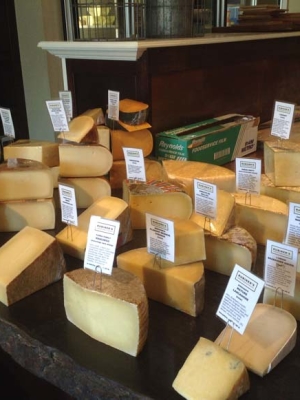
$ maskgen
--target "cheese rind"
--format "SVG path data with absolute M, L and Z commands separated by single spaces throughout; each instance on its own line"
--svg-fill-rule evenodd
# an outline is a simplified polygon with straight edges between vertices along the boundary
M 153 137 L 149 129 L 143 129 L 142 130 L 129 132 L 121 130 L 111 130 L 111 149 L 113 160 L 124 160 L 125 158 L 123 148 L 124 147 L 141 149 L 143 152 L 143 156 L 145 157 L 149 156 L 153 149 Z

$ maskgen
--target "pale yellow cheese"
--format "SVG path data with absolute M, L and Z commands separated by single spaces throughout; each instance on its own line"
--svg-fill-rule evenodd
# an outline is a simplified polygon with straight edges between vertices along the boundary
M 242 361 L 208 339 L 201 337 L 187 358 L 175 379 L 172 386 L 182 397 L 188 400 L 230 400 L 237 399 L 250 389 L 250 383 L 248 373 Z
M 64 303 L 67 319 L 88 335 L 94 339 L 128 354 L 132 356 L 137 356 L 142 350 L 147 338 L 148 330 L 148 303 L 144 287 L 139 279 L 132 274 L 123 270 L 114 268 L 111 276 L 104 274 L 94 277 L 99 273 L 86 269 L 79 269 L 66 273 L 64 277 Z
M 65 262 L 61 248 L 55 238 L 47 233 L 37 229 L 27 226 L 17 233 L 0 248 L 0 301 L 6 305 L 10 305 L 37 291 L 62 278 L 65 271 Z
M 102 126 L 97 126 L 98 142 L 97 140 L 98 144 L 99 144 L 107 148 L 108 149 L 110 149 L 110 130 L 107 126 L 101 125 Z
M 94 109 L 89 109 L 84 112 L 81 114 L 79 115 L 83 116 L 81 115 L 92 117 L 96 125 L 101 125 L 105 123 L 105 119 L 104 114 L 102 108 L 92 108 Z
M 184 265 L 162 268 L 161 263 L 164 260 L 159 260 L 155 255 L 148 253 L 146 248 L 138 248 L 121 253 L 117 257 L 117 264 L 119 268 L 130 272 L 140 278 L 144 285 L 148 298 L 157 301 L 193 316 L 199 315 L 203 309 L 204 303 L 205 280 L 203 263 L 200 261 Z
M 81 115 L 72 119 L 69 123 L 69 131 L 64 131 L 58 134 L 57 138 L 59 142 L 84 143 L 97 143 L 98 139 L 98 135 L 96 125 L 94 120 L 91 116 L 85 115 Z
M 60 169 L 59 164 L 58 166 L 52 167 L 50 169 L 53 179 L 53 188 L 57 188 L 58 186 L 58 180 L 60 173 Z
M 269 178 L 264 174 L 262 174 L 261 177 L 261 182 L 260 193 L 268 196 L 273 197 L 285 203 L 291 202 L 300 203 L 300 186 L 275 186 Z
M 111 149 L 113 157 L 113 160 L 125 160 L 123 149 L 123 147 L 132 148 L 137 148 L 143 150 L 143 156 L 145 157 L 149 156 L 153 149 L 153 137 L 151 132 L 147 129 L 141 129 L 143 130 L 129 132 L 121 130 L 111 130 Z

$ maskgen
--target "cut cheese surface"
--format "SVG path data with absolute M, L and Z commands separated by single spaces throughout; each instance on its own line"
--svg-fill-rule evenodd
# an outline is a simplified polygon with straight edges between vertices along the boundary
M 153 137 L 149 129 L 143 129 L 138 131 L 129 132 L 121 130 L 111 130 L 111 151 L 113 156 L 113 160 L 125 160 L 123 149 L 123 147 L 133 148 L 137 148 L 143 150 L 143 156 L 145 157 L 149 156 L 153 149 Z
M 110 150 L 110 132 L 109 128 L 103 125 L 97 127 L 98 140 L 97 143 L 105 147 Z
M 146 122 L 148 116 L 149 108 L 148 104 L 138 101 L 130 99 L 122 99 L 119 103 L 119 119 L 123 122 L 129 125 L 139 125 Z
M 9 159 L 4 163 L 0 164 L 0 201 L 23 200 L 33 199 L 52 198 L 53 196 L 53 179 L 50 168 L 39 162 L 34 160 L 29 160 L 17 158 Z
M 53 181 L 53 188 L 57 188 L 58 186 L 58 180 L 60 173 L 60 169 L 59 164 L 58 166 L 52 167 L 50 169 L 52 175 Z
M 61 248 L 55 238 L 43 231 L 27 226 L 17 233 L 0 248 L 0 301 L 6 305 L 10 305 L 37 291 L 62 278 L 65 271 L 65 262 Z
M 98 135 L 96 125 L 94 120 L 91 116 L 85 115 L 81 115 L 74 118 L 69 122 L 69 130 L 59 133 L 57 137 L 59 142 L 84 143 L 97 143 L 98 139 Z
M 157 260 L 155 255 L 148 253 L 146 248 L 137 248 L 117 255 L 117 263 L 118 267 L 134 274 L 143 282 L 147 295 L 151 299 L 157 301 L 193 316 L 199 315 L 203 309 L 204 303 L 205 280 L 203 263 L 201 261 L 179 266 L 166 268 L 162 268 L 160 262 L 161 260 Z
M 81 114 L 80 115 L 92 117 L 96 125 L 101 125 L 105 123 L 105 119 L 104 114 L 102 108 L 92 108 L 94 109 L 89 109 L 84 112 Z
M 177 392 L 187 400 L 214 400 L 237 399 L 250 389 L 250 383 L 248 373 L 242 361 L 208 339 L 201 337 L 200 339 L 187 358 L 181 369 L 179 371 L 172 385 Z
M 296 343 L 297 331 L 297 323 L 294 317 L 288 312 L 272 305 L 258 303 L 255 307 L 243 335 L 228 327 L 224 329 L 216 340 L 217 343 L 226 348 L 229 342 L 229 351 L 241 359 L 249 370 L 260 376 L 266 375 L 279 364 L 294 347 Z M 231 340 L 229 338 L 232 333 Z
M 261 194 L 275 198 L 285 203 L 291 202 L 300 203 L 300 186 L 275 186 L 271 180 L 264 174 L 262 174 L 261 177 L 261 183 L 260 192 Z
M 148 303 L 144 287 L 141 282 L 137 277 L 130 273 L 113 267 L 112 275 L 102 274 L 99 279 L 95 278 L 96 272 L 86 269 L 79 269 L 66 273 L 64 277 L 64 306 L 68 320 L 88 335 L 96 340 L 133 356 L 137 356 L 141 351 L 146 341 L 148 332 Z M 101 289 L 99 284 L 101 278 Z

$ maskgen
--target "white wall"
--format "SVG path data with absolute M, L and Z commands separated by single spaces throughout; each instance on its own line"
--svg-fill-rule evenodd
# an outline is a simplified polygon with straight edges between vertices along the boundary
M 288 4 L 289 4 L 288 6 L 289 12 L 300 12 L 300 0 L 289 0 Z

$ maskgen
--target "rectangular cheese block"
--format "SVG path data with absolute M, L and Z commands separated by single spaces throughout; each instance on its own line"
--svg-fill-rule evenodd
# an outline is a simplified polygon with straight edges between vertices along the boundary
M 264 174 L 262 174 L 261 179 L 260 194 L 275 198 L 285 203 L 292 202 L 296 203 L 300 203 L 300 186 L 275 186 L 271 180 Z
M 143 150 L 143 156 L 146 157 L 150 155 L 153 149 L 153 137 L 151 132 L 147 129 L 141 129 L 143 130 L 129 132 L 122 130 L 111 130 L 111 149 L 113 157 L 113 160 L 125 160 L 123 149 L 123 147 L 132 148 L 137 148 Z
M 55 228 L 55 208 L 54 199 L 38 199 L 36 200 L 13 201 L 7 202 L 0 202 L 0 232 L 14 232 L 19 231 L 27 225 L 42 230 L 49 230 Z
M 153 254 L 148 253 L 146 248 L 138 248 L 121 253 L 117 257 L 117 266 L 122 269 L 130 272 L 137 276 L 143 283 L 148 297 L 153 300 L 157 301 L 193 316 L 199 315 L 203 309 L 204 303 L 205 279 L 203 262 L 200 261 L 180 266 L 165 268 L 161 268 L 158 262 Z
M 130 273 L 119 269 L 114 268 L 111 275 L 102 274 L 98 279 L 96 272 L 86 269 L 78 269 L 65 274 L 63 283 L 64 291 L 64 303 L 67 319 L 88 335 L 94 339 L 128 354 L 132 356 L 137 356 L 141 351 L 147 339 L 148 327 L 148 303 L 144 287 L 139 279 Z
M 17 233 L 0 248 L 0 301 L 4 304 L 8 306 L 62 278 L 65 271 L 66 271 L 65 262 L 61 248 L 55 238 L 47 233 L 37 229 L 27 226 Z

